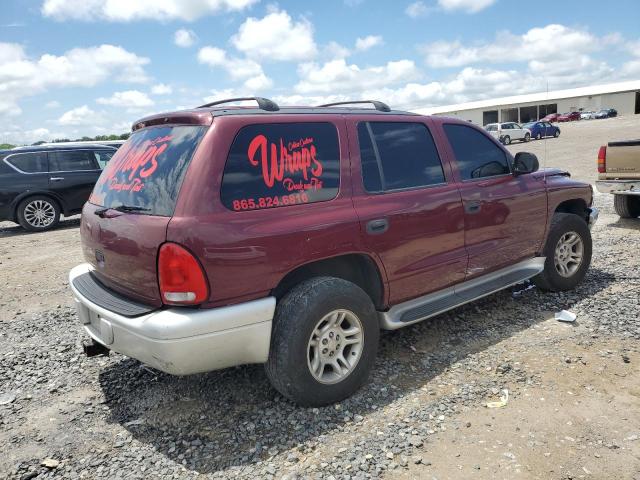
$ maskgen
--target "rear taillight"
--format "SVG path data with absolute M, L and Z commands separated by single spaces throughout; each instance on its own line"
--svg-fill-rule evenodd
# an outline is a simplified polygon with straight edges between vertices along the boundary
M 606 173 L 606 146 L 601 146 L 599 150 L 598 157 L 598 172 L 601 173 Z
M 209 290 L 206 276 L 198 260 L 186 248 L 174 243 L 165 243 L 160 247 L 158 261 L 158 280 L 163 303 L 173 305 L 193 305 L 201 303 L 208 299 Z

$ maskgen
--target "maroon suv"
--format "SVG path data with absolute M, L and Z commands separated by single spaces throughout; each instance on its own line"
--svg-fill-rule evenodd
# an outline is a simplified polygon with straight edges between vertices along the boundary
M 541 288 L 554 291 L 570 289 L 583 279 L 591 258 L 590 225 L 597 219 L 590 186 L 558 170 L 539 171 L 536 157 L 524 152 L 514 157 L 482 129 L 455 119 L 392 111 L 382 102 L 370 102 L 375 108 L 336 106 L 281 108 L 267 99 L 257 98 L 258 108 L 223 106 L 221 101 L 194 109 L 144 118 L 134 125 L 132 136 L 107 165 L 82 213 L 81 237 L 86 262 L 70 271 L 70 283 L 85 330 L 92 338 L 87 353 L 120 352 L 165 372 L 183 375 L 250 363 L 265 363 L 270 382 L 284 395 L 303 405 L 322 405 L 343 399 L 363 385 L 374 362 L 380 329 L 398 329 L 530 278 Z

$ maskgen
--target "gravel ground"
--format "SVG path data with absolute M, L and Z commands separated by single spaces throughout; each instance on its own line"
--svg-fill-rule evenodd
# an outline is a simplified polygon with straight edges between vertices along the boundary
M 28 236 L 9 224 L 0 224 L 0 466 L 0 478 L 288 478 L 563 479 L 640 479 L 640 321 L 640 277 L 638 263 L 640 221 L 620 220 L 614 213 L 610 196 L 595 197 L 602 216 L 594 229 L 594 261 L 586 279 L 575 291 L 549 295 L 523 284 L 403 330 L 383 334 L 378 359 L 370 383 L 356 395 L 338 405 L 317 409 L 300 408 L 283 399 L 269 386 L 261 366 L 249 366 L 180 378 L 159 373 L 120 355 L 87 359 L 81 354 L 82 335 L 66 285 L 66 271 L 80 259 L 76 218 L 67 221 L 61 230 Z M 598 128 L 598 122 L 564 127 L 556 148 L 596 150 L 608 130 L 637 129 L 640 120 L 618 119 L 602 121 L 599 139 L 578 129 Z M 558 323 L 552 315 L 561 308 L 573 311 L 579 319 L 573 324 Z M 503 408 L 489 409 L 486 402 L 497 401 L 506 388 L 509 401 Z M 575 176 L 590 180 L 593 173 L 580 170 Z M 590 153 L 589 168 L 596 162 Z

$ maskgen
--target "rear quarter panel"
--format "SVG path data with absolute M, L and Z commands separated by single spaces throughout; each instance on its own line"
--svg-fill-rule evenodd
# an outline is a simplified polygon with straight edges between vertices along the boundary
M 344 118 L 332 115 L 296 115 L 278 116 L 254 115 L 216 117 L 195 155 L 183 184 L 174 215 L 167 229 L 167 240 L 185 245 L 199 258 L 206 272 L 210 286 L 211 296 L 205 307 L 221 306 L 262 297 L 268 294 L 288 272 L 306 263 L 347 253 L 359 253 L 365 251 L 361 243 L 360 229 L 351 198 L 352 190 L 348 146 Z M 220 187 L 228 152 L 238 130 L 247 124 L 296 122 L 331 122 L 337 127 L 341 160 L 339 193 L 333 200 L 257 210 L 231 211 L 222 204 L 220 197 Z

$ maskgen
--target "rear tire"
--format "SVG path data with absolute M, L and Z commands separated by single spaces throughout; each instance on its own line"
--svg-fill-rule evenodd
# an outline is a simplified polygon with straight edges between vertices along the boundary
M 27 198 L 20 202 L 17 208 L 17 216 L 18 222 L 25 230 L 33 232 L 46 231 L 53 228 L 58 224 L 60 217 L 60 208 L 57 202 L 50 197 L 42 195 L 38 195 Z
M 544 270 L 531 280 L 542 290 L 557 292 L 573 289 L 582 281 L 590 265 L 592 253 L 592 241 L 589 228 L 585 220 L 575 214 L 555 213 L 552 219 L 548 235 L 543 252 L 546 258 Z
M 507 135 L 503 137 L 503 144 L 505 145 L 509 145 L 511 143 L 511 139 L 509 135 Z
M 281 299 L 276 308 L 269 357 L 265 367 L 267 376 L 276 390 L 289 399 L 302 406 L 321 406 L 337 402 L 351 395 L 365 383 L 375 360 L 379 338 L 379 327 L 375 308 L 370 298 L 361 288 L 346 280 L 330 277 L 317 277 L 303 282 L 295 287 Z M 341 370 L 336 369 L 333 363 Z
M 640 196 L 629 195 L 619 194 L 614 194 L 614 207 L 617 214 L 622 218 L 636 218 L 640 216 Z

